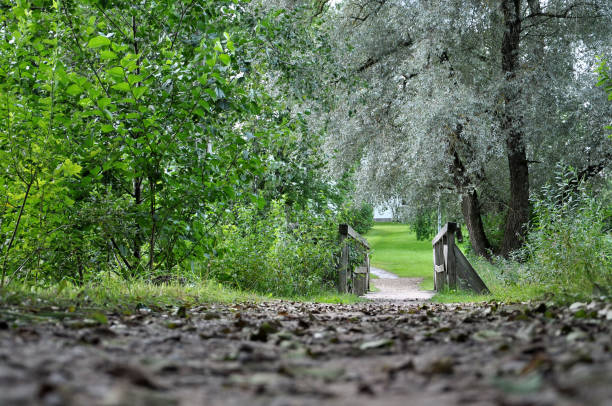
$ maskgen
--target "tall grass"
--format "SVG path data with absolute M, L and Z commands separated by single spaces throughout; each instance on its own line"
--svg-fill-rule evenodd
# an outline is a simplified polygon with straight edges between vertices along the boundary
M 534 221 L 532 222 L 527 242 L 522 250 L 516 253 L 517 259 L 525 261 L 526 272 L 523 276 L 527 281 L 543 285 L 547 291 L 567 297 L 585 297 L 591 295 L 612 295 L 612 235 L 610 234 L 609 223 L 612 212 L 610 205 L 603 200 L 595 197 L 582 186 L 574 194 L 560 192 L 551 187 L 544 188 L 542 197 L 533 200 Z
M 553 299 L 557 301 L 587 300 L 595 296 L 612 298 L 612 206 L 604 194 L 596 195 L 579 182 L 570 172 L 558 175 L 556 184 L 544 187 L 539 195 L 532 198 L 533 214 L 526 242 L 522 249 L 514 253 L 510 260 L 495 257 L 491 263 L 479 258 L 469 257 L 470 261 L 491 291 L 490 295 L 475 295 L 462 292 L 444 292 L 436 296 L 433 300 L 443 302 L 480 301 L 484 300 L 521 301 L 532 299 Z

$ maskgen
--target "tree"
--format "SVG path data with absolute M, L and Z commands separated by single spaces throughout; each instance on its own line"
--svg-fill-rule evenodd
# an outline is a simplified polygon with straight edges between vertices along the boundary
M 328 11 L 329 29 L 336 45 L 336 73 L 342 79 L 328 82 L 336 88 L 336 104 L 331 112 L 318 115 L 319 125 L 329 131 L 329 150 L 343 151 L 336 162 L 339 172 L 355 161 L 360 162 L 359 185 L 376 200 L 383 201 L 392 197 L 403 197 L 416 210 L 435 195 L 452 199 L 456 192 L 461 196 L 461 209 L 474 251 L 488 257 L 491 251 L 506 256 L 522 244 L 529 215 L 529 187 L 542 184 L 552 176 L 554 164 L 563 160 L 581 169 L 610 161 L 611 145 L 599 129 L 609 110 L 602 95 L 595 92 L 588 63 L 594 54 L 610 53 L 611 15 L 606 1 L 589 2 L 558 0 L 543 4 L 538 1 L 502 0 L 490 3 L 475 1 L 444 0 L 421 2 L 355 0 L 344 2 Z M 483 218 L 486 214 L 504 211 L 503 237 L 497 247 L 489 241 Z
M 185 261 L 212 251 L 214 242 L 211 230 L 237 200 L 260 198 L 250 186 L 265 170 L 266 155 L 261 154 L 276 131 L 284 131 L 283 125 L 264 118 L 272 116 L 277 105 L 268 103 L 258 79 L 259 71 L 252 64 L 260 39 L 252 35 L 256 25 L 248 15 L 244 2 L 230 1 L 148 1 L 136 3 L 119 0 L 94 0 L 82 2 L 33 0 L 2 4 L 0 58 L 0 171 L 0 248 L 3 286 L 7 275 L 38 275 L 52 279 L 73 278 L 82 282 L 88 271 L 110 270 L 126 277 L 168 271 L 184 265 Z

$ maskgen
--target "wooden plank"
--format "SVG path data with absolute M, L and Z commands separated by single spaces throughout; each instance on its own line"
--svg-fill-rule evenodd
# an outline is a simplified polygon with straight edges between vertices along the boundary
M 366 255 L 365 261 L 367 268 L 366 279 L 365 292 L 368 292 L 370 289 L 370 261 L 369 252 L 367 252 Z
M 481 294 L 490 293 L 490 291 L 466 258 L 457 246 L 454 246 L 454 252 L 457 263 L 457 271 L 458 287 L 463 290 L 471 290 Z
M 348 224 L 340 224 L 339 227 L 339 233 L 342 235 L 349 236 L 354 239 L 362 245 L 369 250 L 370 246 L 368 242 Z
M 447 222 L 437 234 L 432 241 L 432 245 L 435 245 L 448 231 L 455 232 L 457 229 L 457 223 L 451 222 Z
M 434 245 L 433 250 L 434 274 L 434 286 L 435 290 L 439 290 L 443 288 L 444 284 L 443 279 L 445 279 L 444 271 L 445 271 L 444 265 L 443 246 L 442 241 L 440 241 Z
M 356 295 L 360 296 L 365 294 L 366 292 L 366 284 L 365 286 L 366 278 L 366 274 L 364 273 L 354 273 L 353 276 L 353 293 Z
M 358 233 L 347 224 L 339 224 L 338 230 L 340 237 L 340 243 L 342 247 L 340 262 L 338 266 L 338 291 L 341 293 L 348 293 L 349 289 L 349 282 L 351 282 L 353 292 L 360 295 L 365 293 L 369 288 L 369 253 L 370 247 L 367 241 Z M 366 250 L 366 256 L 362 266 L 353 271 L 349 270 L 349 247 L 345 240 L 351 238 L 361 244 Z
M 348 276 L 349 254 L 349 246 L 345 242 L 347 237 L 341 233 L 340 236 L 341 254 L 340 261 L 338 265 L 338 293 L 348 293 Z
M 457 270 L 455 254 L 455 230 L 448 226 L 448 231 L 446 237 L 447 246 L 445 246 L 446 256 L 447 273 L 448 283 L 450 289 L 457 289 Z
M 359 266 L 361 267 L 356 267 L 354 271 L 353 272 L 357 274 L 367 274 L 367 267 L 363 266 Z
M 362 236 L 349 226 L 348 227 L 348 235 L 356 240 L 369 250 L 371 248 L 370 247 L 367 241 Z

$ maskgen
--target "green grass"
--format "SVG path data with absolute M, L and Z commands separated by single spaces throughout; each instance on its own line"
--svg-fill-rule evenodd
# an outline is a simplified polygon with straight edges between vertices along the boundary
M 401 277 L 424 277 L 421 287 L 425 289 L 433 289 L 432 252 L 431 240 L 417 241 L 415 233 L 411 231 L 409 225 L 394 223 L 375 223 L 374 227 L 365 235 L 372 248 L 371 265 L 394 273 Z
M 523 302 L 545 298 L 547 290 L 542 284 L 512 283 L 504 283 L 501 279 L 500 275 L 504 273 L 515 272 L 520 265 L 509 261 L 502 261 L 496 264 L 492 264 L 484 259 L 470 257 L 470 262 L 490 291 L 490 294 L 480 295 L 475 293 L 460 291 L 445 291 L 437 293 L 432 299 L 433 302 L 444 303 L 459 303 L 493 301 L 510 303 Z
M 417 241 L 415 233 L 411 231 L 409 225 L 394 223 L 375 223 L 374 227 L 365 235 L 372 248 L 371 264 L 376 267 L 381 268 L 394 273 L 401 277 L 420 277 L 424 278 L 421 289 L 433 289 L 432 241 Z M 432 299 L 433 302 L 443 303 L 480 302 L 493 300 L 503 302 L 519 302 L 537 299 L 545 296 L 545 289 L 540 285 L 507 285 L 500 278 L 503 267 L 518 266 L 507 263 L 494 265 L 482 259 L 471 258 L 470 261 L 491 292 L 490 294 L 484 295 L 460 291 L 446 291 L 437 293 Z M 467 242 L 457 245 L 465 252 Z
M 472 303 L 493 301 L 511 303 L 524 302 L 544 297 L 545 292 L 541 287 L 533 285 L 525 286 L 512 285 L 508 286 L 488 283 L 487 285 L 491 291 L 491 294 L 482 295 L 474 293 L 462 291 L 445 291 L 437 293 L 430 301 L 440 303 Z
M 64 282 L 49 286 L 37 286 L 15 282 L 0 291 L 0 308 L 5 305 L 34 310 L 44 308 L 55 307 L 65 309 L 80 309 L 88 311 L 130 312 L 140 307 L 145 307 L 155 310 L 162 310 L 179 306 L 189 307 L 205 303 L 259 302 L 278 299 L 295 301 L 348 304 L 355 303 L 363 300 L 354 295 L 323 292 L 310 296 L 286 297 L 266 296 L 229 288 L 212 281 L 203 281 L 185 284 L 172 283 L 154 284 L 139 280 L 127 281 L 116 278 L 106 278 L 102 281 L 82 286 Z

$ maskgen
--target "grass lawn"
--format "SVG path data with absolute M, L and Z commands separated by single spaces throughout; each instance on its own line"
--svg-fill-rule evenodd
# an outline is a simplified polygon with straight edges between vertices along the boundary
M 371 262 L 373 266 L 387 270 L 396 274 L 401 277 L 423 277 L 422 289 L 433 289 L 432 241 L 417 241 L 415 233 L 411 231 L 408 225 L 395 223 L 375 223 L 374 227 L 365 235 L 372 248 Z M 499 273 L 511 271 L 511 267 L 519 265 L 508 263 L 502 263 L 494 265 L 483 259 L 470 257 L 470 262 L 492 293 L 481 295 L 469 292 L 457 291 L 445 291 L 437 293 L 432 299 L 433 302 L 447 303 L 468 302 L 480 302 L 492 300 L 507 302 L 522 302 L 543 297 L 545 289 L 537 284 L 509 285 L 500 280 Z M 467 239 L 462 243 L 456 243 L 464 253 L 468 243 Z M 467 235 L 466 229 L 463 235 Z
M 433 254 L 431 241 L 417 241 L 415 233 L 411 231 L 408 225 L 395 223 L 375 223 L 374 227 L 365 235 L 372 248 L 371 265 L 394 273 L 401 277 L 425 277 L 422 288 L 427 289 L 433 289 L 433 271 L 432 258 Z

